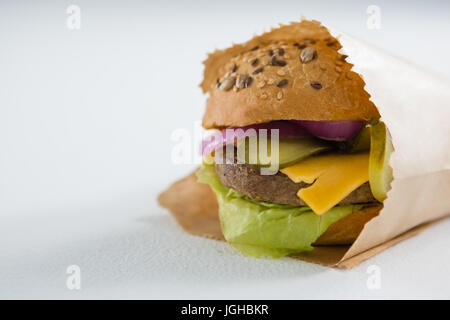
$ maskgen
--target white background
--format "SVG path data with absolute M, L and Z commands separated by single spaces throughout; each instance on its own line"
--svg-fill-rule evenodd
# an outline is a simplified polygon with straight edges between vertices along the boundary
M 420 66 L 450 76 L 449 50 L 450 6 L 449 1 L 194 1 L 72 1 L 1 1 L 0 10 L 0 298 L 344 298 L 449 298 L 450 240 L 448 233 L 450 221 L 443 221 L 415 237 L 403 242 L 349 271 L 330 269 L 286 258 L 277 260 L 246 258 L 224 243 L 191 236 L 182 232 L 166 211 L 158 207 L 155 197 L 172 182 L 190 172 L 196 165 L 174 165 L 171 161 L 171 133 L 178 128 L 192 130 L 195 122 L 201 120 L 205 99 L 198 87 L 202 77 L 202 64 L 207 52 L 242 41 L 281 22 L 297 21 L 301 14 L 325 23 L 412 61 Z M 66 26 L 67 8 L 71 3 L 81 7 L 81 30 L 69 30 Z M 81 290 L 68 290 L 66 284 L 68 265 L 78 265 L 81 269 Z M 381 30 L 368 30 L 366 8 L 372 4 L 381 7 Z M 381 272 L 381 289 L 372 291 L 366 286 L 369 265 L 377 265 Z

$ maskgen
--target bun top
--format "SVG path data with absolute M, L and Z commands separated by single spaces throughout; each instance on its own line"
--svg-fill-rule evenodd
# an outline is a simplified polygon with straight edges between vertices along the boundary
M 365 83 L 359 74 L 351 71 L 352 65 L 345 60 L 346 56 L 339 53 L 341 45 L 319 21 L 303 21 L 284 25 L 258 36 L 243 44 L 238 44 L 224 50 L 218 50 L 208 56 L 205 62 L 204 79 L 200 86 L 204 93 L 209 93 L 206 110 L 203 120 L 203 126 L 208 129 L 241 126 L 279 120 L 367 120 L 373 117 L 379 117 L 378 110 L 370 100 L 370 96 L 364 89 Z

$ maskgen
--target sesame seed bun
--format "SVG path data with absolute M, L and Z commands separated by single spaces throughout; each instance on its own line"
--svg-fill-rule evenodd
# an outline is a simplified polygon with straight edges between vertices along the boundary
M 243 44 L 238 44 L 224 50 L 218 50 L 211 54 L 205 62 L 204 79 L 201 86 L 204 93 L 209 93 L 206 110 L 203 120 L 203 125 L 206 129 L 248 125 L 278 120 L 367 120 L 374 117 L 380 117 L 376 107 L 370 100 L 370 96 L 364 89 L 365 84 L 361 76 L 351 70 L 352 65 L 345 61 L 346 57 L 338 52 L 341 45 L 320 22 L 303 20 L 289 25 L 285 25 L 258 36 Z

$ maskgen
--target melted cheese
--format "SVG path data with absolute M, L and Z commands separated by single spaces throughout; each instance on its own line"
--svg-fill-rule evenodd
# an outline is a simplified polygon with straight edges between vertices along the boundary
M 369 180 L 369 152 L 364 153 L 350 154 L 334 154 L 322 155 L 308 158 L 292 166 L 282 169 L 281 172 L 287 175 L 294 183 L 305 182 L 313 185 L 305 188 L 301 188 L 297 194 L 315 213 L 320 215 L 326 212 L 336 205 L 346 197 L 353 191 Z

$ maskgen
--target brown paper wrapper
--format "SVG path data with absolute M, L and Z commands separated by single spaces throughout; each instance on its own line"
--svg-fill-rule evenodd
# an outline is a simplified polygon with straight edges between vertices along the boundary
M 170 211 L 183 229 L 191 234 L 219 240 L 225 240 L 220 227 L 220 223 L 218 215 L 218 207 L 215 194 L 208 185 L 197 182 L 197 178 L 194 172 L 188 176 L 176 182 L 160 195 L 158 199 L 159 203 Z M 344 259 L 345 254 L 350 250 L 351 246 L 324 246 L 316 247 L 313 251 L 300 254 L 292 255 L 292 257 L 306 261 L 323 265 L 342 268 L 351 268 L 381 251 L 405 239 L 418 233 L 427 227 L 429 224 L 423 224 L 404 233 L 392 239 L 348 259 Z
M 293 257 L 323 265 L 350 268 L 400 241 L 420 232 L 431 223 L 450 214 L 450 101 L 450 81 L 438 75 L 427 72 L 403 60 L 399 59 L 336 30 L 330 30 L 331 34 L 339 40 L 343 47 L 339 52 L 348 55 L 348 61 L 354 65 L 353 70 L 362 76 L 366 84 L 365 88 L 381 114 L 381 118 L 390 130 L 395 151 L 392 155 L 390 163 L 393 169 L 394 177 L 391 189 L 380 213 L 366 224 L 353 244 L 349 246 L 339 246 L 317 247 L 311 252 L 294 255 Z M 180 224 L 188 233 L 223 240 L 218 217 L 215 196 L 209 186 L 197 183 L 195 175 L 191 174 L 173 185 L 158 197 L 160 204 L 169 209 Z

